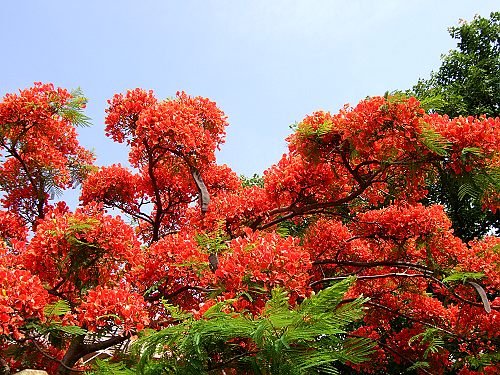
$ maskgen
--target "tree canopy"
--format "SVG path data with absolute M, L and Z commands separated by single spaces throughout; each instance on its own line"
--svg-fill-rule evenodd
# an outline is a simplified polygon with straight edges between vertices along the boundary
M 479 182 L 481 206 L 494 212 L 499 209 L 500 120 L 483 116 L 450 118 L 436 113 L 426 113 L 417 99 L 392 96 L 369 98 L 336 114 L 318 111 L 301 120 L 287 139 L 289 151 L 265 172 L 263 178 L 241 179 L 228 166 L 216 164 L 215 152 L 223 142 L 228 119 L 213 101 L 181 92 L 171 99 L 158 100 L 152 91 L 137 89 L 116 95 L 108 102 L 106 135 L 129 146 L 129 165 L 94 166 L 92 154 L 78 145 L 75 127 L 86 122 L 83 110 L 86 101 L 82 94 L 40 83 L 0 101 L 2 211 L 0 215 L 0 355 L 12 368 L 39 367 L 60 375 L 84 369 L 98 373 L 260 374 L 309 373 L 398 373 L 405 370 L 423 373 L 497 374 L 500 321 L 500 238 L 491 235 L 466 243 L 456 236 L 442 205 L 422 205 L 429 184 L 443 174 L 474 177 Z M 72 187 L 81 182 L 80 206 L 73 211 L 52 192 Z M 106 350 L 112 361 L 88 360 Z

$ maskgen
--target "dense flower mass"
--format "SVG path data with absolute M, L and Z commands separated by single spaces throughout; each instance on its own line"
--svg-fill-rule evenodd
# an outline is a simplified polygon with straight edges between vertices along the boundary
M 292 237 L 284 239 L 275 233 L 261 234 L 257 232 L 247 232 L 246 237 L 234 239 L 228 243 L 228 250 L 220 255 L 217 269 L 215 273 L 215 281 L 222 284 L 224 290 L 230 294 L 235 295 L 243 291 L 252 291 L 253 287 L 258 287 L 257 291 L 261 294 L 263 290 L 270 292 L 274 288 L 279 286 L 291 291 L 296 295 L 304 297 L 308 291 L 308 273 L 311 267 L 308 253 L 298 245 L 298 240 Z M 258 295 L 255 300 L 261 299 Z
M 137 294 L 132 292 L 127 288 L 122 286 L 111 289 L 105 288 L 99 286 L 89 292 L 85 300 L 78 309 L 79 313 L 78 318 L 87 329 L 92 332 L 98 331 L 112 325 L 119 327 L 126 334 L 133 332 L 142 330 L 149 322 L 148 314 L 145 308 L 145 303 L 143 297 Z
M 31 321 L 44 320 L 43 309 L 48 301 L 48 293 L 44 288 L 39 278 L 27 271 L 18 269 L 10 269 L 4 266 L 0 265 L 0 337 L 11 336 L 16 339 L 21 339 L 25 336 L 21 328 Z
M 102 285 L 116 285 L 122 276 L 124 277 L 130 269 L 142 263 L 142 258 L 138 242 L 135 238 L 133 229 L 119 218 L 106 215 L 101 211 L 95 211 L 95 207 L 88 209 L 79 209 L 74 213 L 59 214 L 55 212 L 47 216 L 44 220 L 39 222 L 33 238 L 20 256 L 25 267 L 37 275 L 51 288 L 64 290 L 63 295 L 69 299 L 73 299 L 89 286 Z
M 14 347 L 24 350 L 23 363 L 36 364 L 59 373 L 81 366 L 80 358 L 128 341 L 144 328 L 154 342 L 155 367 L 172 357 L 171 332 L 188 336 L 206 323 L 210 334 L 218 334 L 216 322 L 239 333 L 220 345 L 206 345 L 195 354 L 174 356 L 180 366 L 192 358 L 202 369 L 236 373 L 235 360 L 255 360 L 266 343 L 261 333 L 269 328 L 281 336 L 278 353 L 293 352 L 294 345 L 311 345 L 303 354 L 311 354 L 327 341 L 330 348 L 357 350 L 352 338 L 371 344 L 362 361 L 352 357 L 340 360 L 347 373 L 402 373 L 412 366 L 434 374 L 457 373 L 464 374 L 500 372 L 496 359 L 500 327 L 500 239 L 492 235 L 465 243 L 455 235 L 444 206 L 425 204 L 429 186 L 440 176 L 451 176 L 461 182 L 460 195 L 470 194 L 491 210 L 499 209 L 500 119 L 463 117 L 453 119 L 425 112 L 416 99 L 390 96 L 368 98 L 335 114 L 319 111 L 305 117 L 288 138 L 289 151 L 260 178 L 242 179 L 227 165 L 217 165 L 215 152 L 224 141 L 227 118 L 212 100 L 180 92 L 168 100 L 158 100 L 152 91 L 137 89 L 113 96 L 106 111 L 106 135 L 129 147 L 129 165 L 92 166 L 92 155 L 77 144 L 75 126 L 85 122 L 83 96 L 45 84 L 36 84 L 33 88 L 6 95 L 0 105 L 0 182 L 3 209 L 0 213 L 0 356 L 19 366 L 9 354 Z M 321 311 L 311 301 L 338 281 L 347 282 L 335 310 Z M 315 335 L 306 326 L 343 318 L 352 304 L 359 303 L 359 314 L 346 315 L 345 330 Z M 80 207 L 72 211 L 62 202 L 53 203 L 57 192 L 81 183 Z M 294 326 L 308 338 L 291 345 Z M 247 331 L 263 322 L 257 332 Z

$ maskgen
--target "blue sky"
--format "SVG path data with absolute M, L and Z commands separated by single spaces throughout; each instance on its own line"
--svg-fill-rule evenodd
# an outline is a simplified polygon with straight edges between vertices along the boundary
M 159 98 L 173 96 L 177 90 L 208 97 L 216 101 L 229 117 L 228 137 L 217 159 L 241 174 L 260 173 L 279 159 L 286 146 L 284 139 L 290 132 L 289 126 L 315 110 L 321 109 L 335 112 L 346 103 L 356 104 L 362 98 L 392 90 L 409 88 L 421 77 L 426 77 L 440 66 L 440 55 L 455 47 L 456 43 L 448 35 L 447 28 L 462 19 L 471 19 L 476 13 L 485 16 L 499 8 L 497 1 L 450 0 L 406 1 L 373 0 L 245 1 L 241 0 L 117 1 L 18 1 L 3 1 L 0 10 L 0 43 L 2 50 L 0 61 L 0 95 L 30 86 L 35 81 L 50 82 L 69 89 L 81 87 L 90 101 L 86 112 L 93 120 L 93 127 L 79 130 L 82 145 L 95 150 L 99 166 L 126 161 L 126 150 L 106 138 L 103 131 L 106 102 L 115 93 L 138 87 L 153 89 Z

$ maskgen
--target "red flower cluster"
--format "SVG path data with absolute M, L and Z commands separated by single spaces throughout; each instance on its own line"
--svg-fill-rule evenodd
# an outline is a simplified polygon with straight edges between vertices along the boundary
M 146 310 L 146 305 L 142 296 L 136 293 L 130 291 L 128 286 L 119 286 L 111 289 L 99 286 L 94 289 L 90 290 L 84 301 L 78 308 L 78 318 L 84 327 L 93 332 L 109 329 L 109 327 L 117 326 L 125 333 L 140 331 L 149 324 L 148 312 Z
M 243 291 L 252 290 L 252 287 L 258 287 L 259 291 L 265 290 L 269 292 L 275 287 L 281 286 L 297 295 L 304 297 L 308 292 L 309 271 L 311 267 L 308 253 L 299 245 L 298 240 L 292 237 L 284 238 L 275 233 L 263 233 L 246 231 L 246 236 L 232 240 L 228 244 L 229 250 L 219 255 L 219 264 L 215 274 L 215 283 L 222 284 L 223 289 L 234 296 Z
M 85 106 L 85 99 L 72 96 L 68 91 L 59 88 L 55 89 L 53 85 L 36 83 L 34 87 L 22 91 L 18 94 L 7 94 L 0 103 L 0 123 L 2 127 L 0 134 L 0 149 L 7 159 L 0 165 L 0 185 L 4 193 L 1 200 L 4 207 L 26 219 L 43 216 L 43 210 L 51 193 L 50 189 L 64 189 L 72 186 L 83 178 L 86 172 L 86 167 L 93 162 L 93 154 L 79 145 L 73 124 L 75 111 Z
M 11 336 L 15 339 L 20 339 L 24 337 L 23 326 L 31 321 L 35 321 L 44 320 L 43 309 L 48 301 L 48 294 L 38 277 L 25 270 L 17 269 L 10 269 L 0 264 L 0 336 Z
M 40 221 L 34 236 L 22 255 L 24 265 L 32 272 L 36 274 L 52 288 L 64 290 L 66 298 L 75 298 L 74 293 L 79 294 L 82 287 L 100 284 L 104 285 L 109 283 L 116 285 L 127 273 L 132 268 L 142 263 L 142 258 L 139 243 L 135 238 L 133 229 L 122 221 L 119 217 L 106 216 L 102 211 L 93 209 L 79 209 L 74 213 L 59 214 L 55 212 L 44 220 Z

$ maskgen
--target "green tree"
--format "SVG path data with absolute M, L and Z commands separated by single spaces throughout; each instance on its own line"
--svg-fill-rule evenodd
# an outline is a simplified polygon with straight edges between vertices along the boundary
M 493 117 L 500 116 L 500 12 L 492 12 L 489 19 L 477 16 L 470 22 L 461 20 L 458 26 L 449 27 L 450 36 L 458 41 L 457 48 L 442 56 L 442 64 L 437 72 L 432 72 L 429 79 L 420 79 L 409 93 L 416 96 L 431 111 L 452 117 L 465 116 L 480 116 L 485 115 Z M 453 223 L 455 234 L 466 242 L 477 237 L 481 237 L 492 230 L 498 231 L 500 227 L 500 213 L 484 212 L 477 198 L 481 190 L 472 177 L 466 178 L 448 174 L 442 174 L 438 182 L 431 186 L 428 202 L 444 204 Z M 460 194 L 464 183 L 469 189 L 470 194 Z
M 499 116 L 500 112 L 500 12 L 492 12 L 489 19 L 477 16 L 470 22 L 461 20 L 458 26 L 450 27 L 449 32 L 451 37 L 458 40 L 457 48 L 442 56 L 442 64 L 437 72 L 432 72 L 429 80 L 421 79 L 412 89 L 419 99 L 428 100 L 434 99 L 435 109 L 438 113 L 447 114 L 451 117 L 466 116 L 472 115 L 476 116 L 485 115 L 492 117 Z

